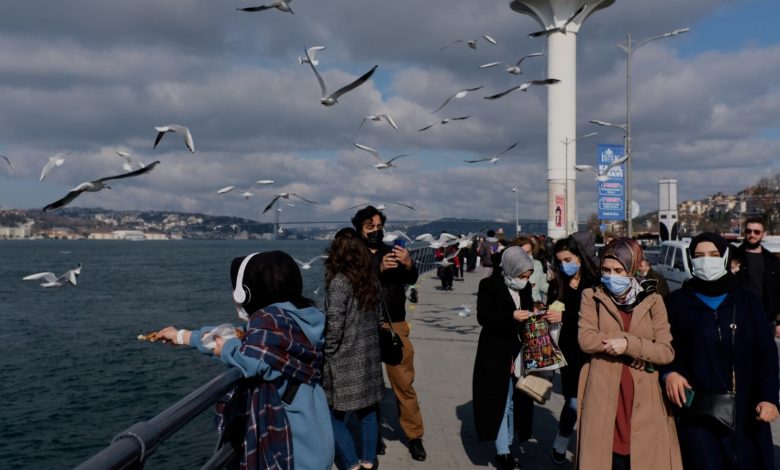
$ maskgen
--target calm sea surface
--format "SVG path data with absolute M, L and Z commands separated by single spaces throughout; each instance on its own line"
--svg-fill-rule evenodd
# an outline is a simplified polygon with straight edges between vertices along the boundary
M 72 468 L 109 444 L 113 437 L 136 422 L 151 418 L 224 370 L 223 364 L 192 349 L 138 342 L 135 336 L 169 325 L 189 328 L 229 321 L 239 323 L 231 298 L 229 268 L 232 257 L 279 248 L 304 262 L 323 252 L 328 243 L 319 241 L 140 241 L 0 241 L 0 343 L 3 353 L 0 359 L 0 469 Z M 211 412 L 207 411 L 160 447 L 148 461 L 146 468 L 182 469 L 197 468 L 209 458 L 216 440 Z M 21 281 L 25 275 L 43 271 L 61 273 L 78 265 L 84 263 L 78 285 L 44 289 L 35 281 Z M 317 295 L 312 292 L 323 284 L 324 271 L 319 261 L 304 273 L 304 293 L 322 305 L 322 288 Z

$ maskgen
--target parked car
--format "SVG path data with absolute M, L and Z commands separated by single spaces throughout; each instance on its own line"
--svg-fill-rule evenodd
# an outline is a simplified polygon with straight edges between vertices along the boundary
M 653 268 L 666 279 L 670 292 L 680 288 L 683 282 L 692 277 L 688 260 L 686 253 L 691 239 L 685 239 L 676 241 L 666 241 L 662 242 L 658 256 L 657 262 Z

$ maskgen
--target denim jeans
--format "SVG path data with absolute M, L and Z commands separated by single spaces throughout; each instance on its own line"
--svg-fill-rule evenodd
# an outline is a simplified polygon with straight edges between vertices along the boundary
M 561 412 L 559 423 L 559 433 L 561 436 L 568 437 L 573 432 L 577 419 L 577 397 L 564 397 L 564 405 Z
M 375 464 L 376 458 L 377 435 L 379 431 L 377 417 L 376 406 L 372 406 L 352 412 L 331 410 L 332 420 L 336 451 L 335 459 L 337 467 L 343 470 L 353 468 L 361 462 Z M 350 413 L 354 413 L 360 423 L 360 457 L 356 448 L 356 443 L 347 425 L 347 418 Z
M 508 380 L 508 393 L 502 421 L 499 427 L 495 443 L 496 453 L 500 455 L 510 453 L 510 447 L 513 441 L 514 433 L 513 397 L 514 388 L 511 376 Z

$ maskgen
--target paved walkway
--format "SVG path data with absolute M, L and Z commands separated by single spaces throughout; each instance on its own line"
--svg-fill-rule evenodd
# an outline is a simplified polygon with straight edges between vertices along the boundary
M 429 456 L 424 463 L 412 460 L 404 443 L 398 440 L 401 433 L 396 417 L 394 396 L 391 389 L 387 388 L 383 405 L 383 434 L 387 447 L 386 455 L 380 457 L 380 468 L 385 470 L 430 468 L 437 469 L 467 469 L 493 466 L 494 446 L 490 443 L 478 443 L 473 425 L 471 379 L 480 328 L 476 319 L 476 296 L 481 273 L 467 273 L 463 281 L 455 281 L 453 291 L 441 291 L 434 272 L 421 275 L 418 284 L 419 304 L 407 304 L 408 319 L 412 325 L 411 338 L 415 349 L 416 389 L 423 414 L 425 429 L 423 442 Z M 557 420 L 563 402 L 557 380 L 553 395 L 545 407 L 535 405 L 534 426 L 535 438 L 512 450 L 526 469 L 571 469 L 574 446 L 572 441 L 567 463 L 560 466 L 553 464 L 549 456 L 549 450 L 557 431 Z M 780 418 L 772 425 L 775 445 L 776 468 L 780 468 Z M 465 305 L 472 311 L 467 317 L 458 316 L 461 305 Z

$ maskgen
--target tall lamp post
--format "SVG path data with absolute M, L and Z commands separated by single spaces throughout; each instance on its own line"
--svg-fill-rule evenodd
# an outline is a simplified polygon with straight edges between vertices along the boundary
M 571 171 L 572 167 L 569 165 L 568 152 L 569 145 L 577 140 L 591 137 L 596 135 L 599 133 L 594 132 L 581 136 L 572 138 L 566 137 L 560 142 L 565 145 L 565 172 L 564 201 L 565 237 L 576 231 L 573 226 L 577 216 L 572 215 L 576 212 L 576 200 L 572 200 L 572 204 L 569 204 L 569 192 L 568 190 L 570 181 L 576 181 L 576 175 Z M 575 163 L 576 161 L 576 154 L 575 156 Z
M 640 47 L 652 41 L 676 36 L 683 33 L 690 31 L 690 28 L 683 28 L 648 38 L 633 44 L 632 43 L 631 33 L 627 33 L 627 40 L 625 44 L 616 45 L 625 52 L 627 56 L 626 67 L 626 122 L 625 126 L 612 126 L 618 127 L 624 130 L 626 136 L 625 151 L 628 158 L 626 162 L 626 208 L 627 236 L 632 237 L 633 231 L 631 215 L 632 167 L 632 145 L 631 122 L 631 54 Z
M 517 187 L 513 187 L 512 190 L 515 195 L 515 218 L 516 234 L 516 238 L 519 237 L 520 233 L 519 215 L 518 204 L 518 196 L 519 192 Z

